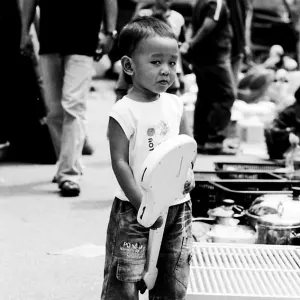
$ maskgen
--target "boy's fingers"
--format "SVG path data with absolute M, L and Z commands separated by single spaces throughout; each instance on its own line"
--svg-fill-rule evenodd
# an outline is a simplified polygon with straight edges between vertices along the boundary
M 155 222 L 150 228 L 153 230 L 155 230 L 161 227 L 163 223 L 164 220 L 163 219 L 160 215 L 157 220 Z

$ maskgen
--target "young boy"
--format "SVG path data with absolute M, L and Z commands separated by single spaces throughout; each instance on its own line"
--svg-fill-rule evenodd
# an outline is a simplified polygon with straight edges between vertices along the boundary
M 102 300 L 123 299 L 133 300 L 138 299 L 138 288 L 137 284 L 142 278 L 146 260 L 146 253 L 148 241 L 149 229 L 142 226 L 137 222 L 137 214 L 142 198 L 142 193 L 139 184 L 140 167 L 147 156 L 158 144 L 172 137 L 181 134 L 189 134 L 188 128 L 182 101 L 176 96 L 165 92 L 175 79 L 178 54 L 178 44 L 172 29 L 165 23 L 153 17 L 141 17 L 134 20 L 124 27 L 120 34 L 119 41 L 119 48 L 122 54 L 121 62 L 126 78 L 131 80 L 132 86 L 127 95 L 114 105 L 110 115 L 109 126 L 109 137 L 112 167 L 119 184 L 113 204 L 107 231 L 106 250 L 106 255 L 102 293 Z M 177 200 L 169 209 L 164 235 L 157 264 L 158 270 L 158 275 L 155 286 L 149 293 L 150 299 L 185 299 L 188 281 L 192 247 L 191 223 L 192 219 L 191 202 L 188 192 L 193 188 L 194 182 L 191 171 L 181 198 Z M 157 228 L 161 226 L 162 219 L 158 219 L 152 227 Z

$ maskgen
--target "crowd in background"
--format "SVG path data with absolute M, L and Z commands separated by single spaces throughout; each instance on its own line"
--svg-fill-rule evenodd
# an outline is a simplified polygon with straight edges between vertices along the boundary
M 204 154 L 236 154 L 239 146 L 227 139 L 228 128 L 235 99 L 240 95 L 241 71 L 250 67 L 249 63 L 253 57 L 251 50 L 251 22 L 253 13 L 252 0 L 192 0 L 193 7 L 189 22 L 177 11 L 172 8 L 172 0 L 139 1 L 135 0 L 112 0 L 92 1 L 93 5 L 77 0 L 70 1 L 18 0 L 1 1 L 0 33 L 5 43 L 1 48 L 0 53 L 3 62 L 1 75 L 0 150 L 9 149 L 9 158 L 20 160 L 29 159 L 49 163 L 57 163 L 58 168 L 53 179 L 65 195 L 78 195 L 80 191 L 78 180 L 82 174 L 80 158 L 82 154 L 91 154 L 92 151 L 84 125 L 86 102 L 93 70 L 93 59 L 99 59 L 107 53 L 112 65 L 103 76 L 116 80 L 117 101 L 131 89 L 122 71 L 116 71 L 119 59 L 117 36 L 121 29 L 131 20 L 137 16 L 155 16 L 170 25 L 179 41 L 181 56 L 179 60 L 175 82 L 168 91 L 180 96 L 185 90 L 183 76 L 190 73 L 194 74 L 198 90 L 193 119 L 193 133 L 198 145 L 198 152 Z M 286 62 L 283 49 L 276 52 L 275 58 L 264 65 L 265 69 L 285 69 Z M 299 32 L 298 1 L 289 1 L 293 8 L 291 12 L 295 27 L 295 32 Z M 244 78 L 242 89 L 251 89 L 252 79 L 247 81 L 250 76 Z M 13 79 L 17 73 L 19 80 L 17 90 Z M 261 79 L 259 71 L 255 71 L 255 76 Z M 34 36 L 38 37 L 36 45 Z M 268 78 L 263 74 L 264 81 Z

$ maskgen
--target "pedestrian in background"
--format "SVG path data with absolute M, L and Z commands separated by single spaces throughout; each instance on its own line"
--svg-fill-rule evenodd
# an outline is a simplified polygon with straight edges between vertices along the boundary
M 112 48 L 117 16 L 117 0 L 95 0 L 86 2 L 79 0 L 50 0 L 24 0 L 22 17 L 23 27 L 21 48 L 25 47 L 28 34 L 35 12 L 37 4 L 40 10 L 39 31 L 40 53 L 40 62 L 44 84 L 46 106 L 48 111 L 47 121 L 58 158 L 58 165 L 56 179 L 62 196 L 78 196 L 80 192 L 79 180 L 82 174 L 81 156 L 84 142 L 86 136 L 85 125 L 86 103 L 93 71 L 93 59 L 97 46 L 101 47 L 103 54 L 108 53 Z M 103 20 L 103 33 L 98 46 L 99 30 Z
M 192 36 L 181 47 L 181 52 L 188 55 L 193 67 L 196 78 L 198 89 L 197 99 L 195 104 L 193 132 L 198 145 L 198 152 L 210 154 L 236 154 L 236 145 L 230 145 L 226 140 L 226 130 L 231 118 L 231 109 L 235 99 L 235 87 L 233 74 L 231 66 L 232 30 L 230 19 L 230 14 L 225 0 L 198 0 L 195 5 L 192 20 Z
M 118 32 L 131 20 L 136 8 L 138 0 L 117 0 L 118 8 L 118 13 L 116 29 Z M 116 70 L 116 62 L 119 61 L 120 57 L 118 49 L 117 43 L 115 43 L 112 49 L 108 54 L 109 60 L 110 58 L 110 63 L 111 63 L 109 68 L 105 73 L 105 77 L 111 79 L 118 79 L 119 75 L 117 71 Z
M 1 65 L 0 88 L 1 92 L 0 101 L 0 159 L 3 153 L 7 153 L 7 150 L 10 145 L 12 135 L 11 130 L 14 125 L 13 111 L 18 108 L 14 107 L 14 97 L 17 95 L 14 93 L 15 85 L 14 77 L 16 73 L 19 59 L 19 48 L 21 36 L 21 21 L 19 0 L 2 0 L 0 3 L 0 25 L 1 45 L 0 49 Z
M 127 77 L 131 79 L 132 89 L 119 101 L 114 105 L 110 114 L 109 127 L 109 140 L 112 163 L 112 167 L 119 184 L 111 211 L 106 240 L 106 255 L 101 300 L 138 300 L 138 283 L 142 278 L 146 262 L 146 252 L 150 230 L 137 223 L 137 215 L 142 199 L 142 194 L 138 179 L 141 166 L 148 154 L 161 143 L 179 134 L 189 134 L 183 103 L 179 97 L 165 92 L 175 79 L 176 75 L 176 65 L 178 58 L 178 44 L 177 39 L 172 30 L 165 22 L 153 17 L 140 17 L 132 21 L 121 31 L 119 41 L 122 67 Z M 181 300 L 185 299 L 189 277 L 189 268 L 192 251 L 192 239 L 191 228 L 192 222 L 191 202 L 189 192 L 194 187 L 193 173 L 191 169 L 183 194 L 169 209 L 157 267 L 159 271 L 154 288 L 149 291 L 149 299 L 174 299 Z M 153 224 L 156 229 L 161 223 L 161 217 Z M 149 146 L 149 136 L 153 140 Z
M 251 55 L 251 26 L 253 9 L 252 0 L 226 0 L 230 13 L 230 20 L 233 31 L 232 45 L 231 56 L 231 63 L 234 77 L 236 85 L 238 84 L 238 79 L 239 73 L 241 69 L 241 65 L 243 61 L 248 59 Z

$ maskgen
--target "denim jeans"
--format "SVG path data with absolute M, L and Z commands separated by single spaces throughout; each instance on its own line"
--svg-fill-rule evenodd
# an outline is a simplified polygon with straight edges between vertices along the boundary
M 82 172 L 82 167 L 80 161 L 83 146 L 85 137 L 85 124 L 86 102 L 88 96 L 93 67 L 93 61 L 91 57 L 80 55 L 72 55 L 64 56 L 55 53 L 53 54 L 45 54 L 40 56 L 40 62 L 44 83 L 45 101 L 48 112 L 47 115 L 47 121 L 52 138 L 54 146 L 58 158 L 58 168 L 56 177 L 59 184 L 67 180 L 78 182 Z
M 104 279 L 101 298 L 103 300 L 138 300 L 138 295 L 137 282 L 141 280 L 146 262 L 148 235 L 150 230 L 142 226 L 137 221 L 137 212 L 130 202 L 120 200 L 115 197 L 111 212 L 107 232 L 105 265 L 104 270 Z M 169 210 L 157 265 L 158 271 L 157 279 L 154 287 L 149 293 L 150 300 L 181 300 L 185 299 L 189 277 L 190 263 L 192 255 L 192 234 L 191 230 L 192 222 L 191 200 L 182 204 L 170 207 Z

